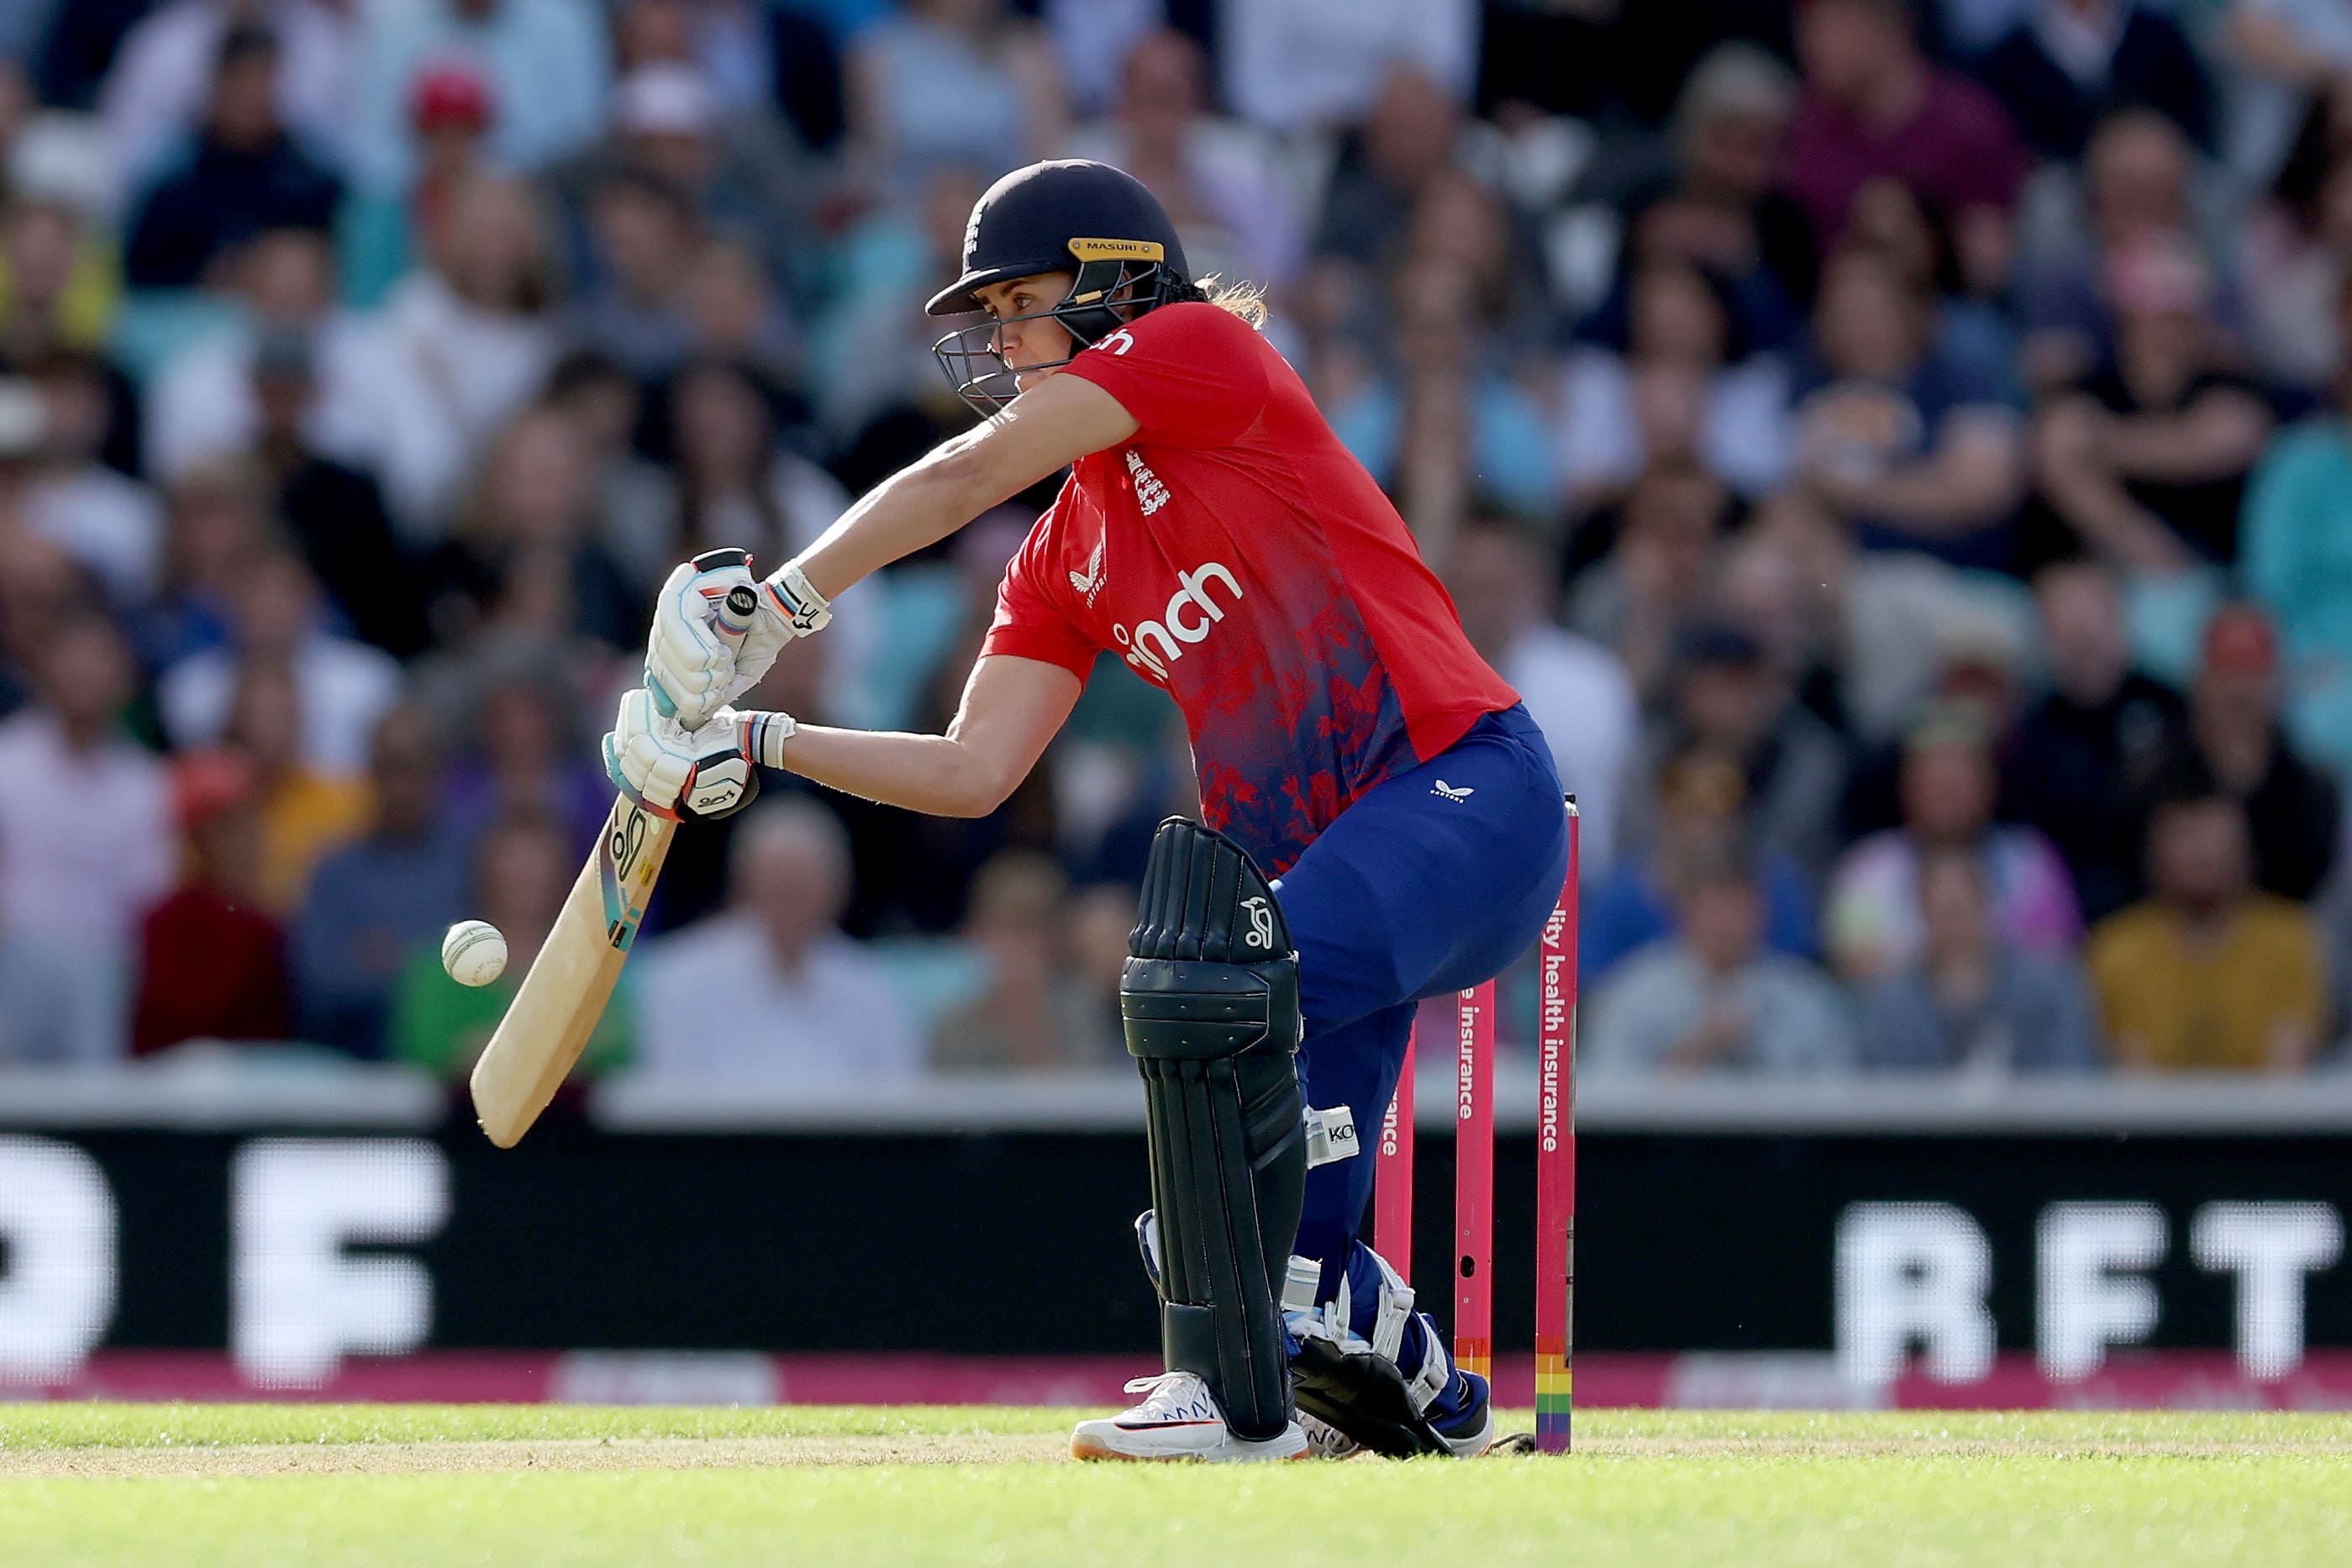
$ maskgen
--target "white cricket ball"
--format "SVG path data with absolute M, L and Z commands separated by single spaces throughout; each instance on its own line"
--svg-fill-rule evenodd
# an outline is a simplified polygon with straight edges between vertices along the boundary
M 493 982 L 504 972 L 508 958 L 508 945 L 502 933 L 494 925 L 480 920 L 467 920 L 452 925 L 443 940 L 441 953 L 444 968 L 452 978 L 467 986 L 480 986 Z

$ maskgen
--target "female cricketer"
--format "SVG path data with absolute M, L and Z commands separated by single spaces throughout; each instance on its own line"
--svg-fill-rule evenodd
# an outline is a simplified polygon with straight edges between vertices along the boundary
M 1451 601 L 1381 490 L 1332 434 L 1298 376 L 1255 329 L 1253 301 L 1214 300 L 1188 274 L 1178 236 L 1156 197 L 1120 170 L 1071 160 L 1039 163 L 1004 176 L 976 204 L 963 241 L 963 273 L 929 302 L 934 315 L 984 310 L 992 320 L 940 340 L 942 367 L 988 419 L 876 488 L 803 555 L 756 584 L 741 552 L 716 552 L 676 571 L 661 594 L 642 689 L 625 698 L 606 752 L 614 781 L 655 811 L 717 816 L 749 798 L 754 762 L 916 812 L 979 816 L 1003 802 L 1067 719 L 1099 651 L 1110 650 L 1180 704 L 1190 733 L 1204 822 L 1171 819 L 1154 839 L 1121 992 L 1126 1037 L 1145 1082 L 1153 1205 L 1137 1226 L 1160 1302 L 1165 1374 L 1129 1384 L 1140 1403 L 1073 1434 L 1078 1458 L 1253 1459 L 1353 1451 L 1475 1455 L 1495 1439 L 1486 1381 L 1457 1370 L 1408 1288 L 1357 1236 L 1373 1178 L 1350 1124 L 1378 1125 L 1397 1079 L 1417 1001 L 1488 980 L 1535 942 L 1561 884 L 1568 851 L 1561 789 L 1546 742 L 1510 688 L 1470 648 Z M 947 734 L 856 732 L 722 706 L 761 677 L 784 642 L 824 626 L 831 596 L 1067 466 L 1070 477 L 1006 569 L 982 649 Z M 730 597 L 738 616 L 758 602 L 748 635 L 724 635 L 715 607 Z

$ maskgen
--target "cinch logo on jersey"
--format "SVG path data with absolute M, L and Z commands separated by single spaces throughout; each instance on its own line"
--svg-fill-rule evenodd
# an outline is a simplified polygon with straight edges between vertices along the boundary
M 1192 571 L 1179 573 L 1179 588 L 1169 600 L 1162 621 L 1146 621 L 1130 635 L 1125 626 L 1114 625 L 1112 637 L 1125 651 L 1126 662 L 1163 682 L 1168 679 L 1169 667 L 1183 657 L 1183 646 L 1200 643 L 1208 636 L 1213 625 L 1224 619 L 1224 610 L 1208 593 L 1209 584 L 1221 582 L 1236 604 L 1245 595 L 1236 578 L 1225 565 L 1213 561 Z
M 1149 518 L 1166 504 L 1171 498 L 1168 489 L 1141 459 L 1132 447 L 1126 452 L 1126 465 L 1130 475 L 1142 515 Z

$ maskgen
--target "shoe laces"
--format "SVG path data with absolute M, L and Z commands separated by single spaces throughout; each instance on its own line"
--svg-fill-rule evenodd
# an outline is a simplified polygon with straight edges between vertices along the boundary
M 1360 1444 L 1337 1428 L 1313 1415 L 1301 1412 L 1297 1418 L 1307 1440 L 1309 1452 L 1318 1458 L 1341 1459 L 1350 1458 L 1360 1451 Z
M 1198 1418 L 1203 1409 L 1215 1414 L 1215 1403 L 1209 1394 L 1204 1381 L 1196 1373 L 1178 1371 L 1130 1380 L 1124 1384 L 1124 1393 L 1145 1395 L 1131 1414 L 1146 1416 L 1181 1415 L 1187 1418 Z

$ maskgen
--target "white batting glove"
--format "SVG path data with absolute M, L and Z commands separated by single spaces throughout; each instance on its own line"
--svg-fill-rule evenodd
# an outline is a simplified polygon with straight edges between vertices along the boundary
M 705 724 L 692 731 L 656 711 L 649 691 L 638 688 L 622 698 L 614 730 L 603 742 L 606 772 L 616 786 L 648 811 L 668 819 L 712 819 L 737 812 L 757 796 L 759 782 L 747 744 L 751 730 L 746 720 L 769 716 L 740 714 L 723 707 Z
M 693 729 L 764 677 L 784 643 L 822 628 L 832 619 L 829 603 L 814 589 L 795 560 L 763 582 L 754 582 L 746 552 L 712 551 L 674 570 L 658 594 L 645 667 L 646 686 L 658 712 Z M 751 594 L 756 605 L 742 634 L 733 636 L 719 616 L 719 608 L 738 588 Z

